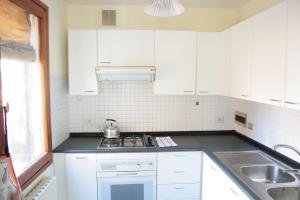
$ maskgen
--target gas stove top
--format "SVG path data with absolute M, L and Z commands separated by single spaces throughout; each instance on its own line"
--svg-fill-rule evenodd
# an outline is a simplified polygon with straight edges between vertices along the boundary
M 131 134 L 133 135 L 120 136 L 122 137 L 114 138 L 101 138 L 101 139 L 97 148 L 97 149 L 114 148 L 135 148 L 148 147 L 152 147 L 154 146 L 154 142 L 151 136 L 149 135 L 139 135 Z

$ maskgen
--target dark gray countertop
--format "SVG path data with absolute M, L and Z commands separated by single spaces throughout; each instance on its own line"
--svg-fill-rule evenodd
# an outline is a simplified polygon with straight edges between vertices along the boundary
M 259 199 L 254 192 L 246 185 L 228 168 L 215 156 L 214 152 L 233 151 L 245 151 L 260 150 L 287 164 L 294 168 L 300 168 L 299 163 L 295 162 L 263 145 L 240 134 L 234 131 L 207 131 L 203 132 L 175 132 L 153 133 L 148 133 L 154 136 L 158 136 L 169 135 L 178 145 L 177 147 L 167 148 L 152 147 L 144 148 L 125 148 L 97 149 L 101 137 L 90 134 L 73 134 L 53 151 L 55 153 L 110 153 L 133 152 L 159 152 L 182 151 L 198 151 L 200 150 L 206 152 L 228 175 L 232 177 L 235 182 L 253 199 Z
M 233 132 L 229 131 L 221 131 L 219 132 L 214 132 L 211 134 L 207 132 L 203 133 L 197 132 L 186 134 L 182 132 L 174 134 L 174 132 L 170 133 L 171 137 L 178 145 L 177 147 L 167 148 L 152 147 L 144 148 L 117 148 L 101 149 L 97 149 L 100 139 L 100 137 L 91 136 L 85 137 L 84 136 L 80 137 L 76 136 L 74 137 L 70 137 L 55 149 L 53 153 L 98 153 L 107 152 L 111 153 L 116 152 L 149 152 L 172 151 L 180 151 L 203 150 L 205 149 L 213 152 L 222 151 L 231 151 L 254 150 L 258 148 L 242 138 L 238 135 Z

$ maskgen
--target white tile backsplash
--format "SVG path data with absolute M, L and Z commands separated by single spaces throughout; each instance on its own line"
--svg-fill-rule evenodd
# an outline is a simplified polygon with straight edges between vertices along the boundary
M 70 122 L 70 132 L 97 132 L 102 130 L 104 122 L 106 118 L 112 118 L 117 120 L 122 131 L 181 131 L 204 130 L 231 130 L 232 109 L 228 107 L 230 99 L 225 97 L 215 96 L 204 96 L 200 97 L 192 96 L 157 96 L 153 95 L 153 83 L 145 81 L 109 81 L 99 84 L 99 91 L 97 96 L 70 96 L 69 102 Z M 195 104 L 199 101 L 199 107 Z M 217 119 L 221 117 L 221 121 Z
M 54 148 L 65 140 L 69 135 L 69 103 L 68 82 L 66 77 L 62 75 L 52 75 L 50 78 L 50 82 L 51 104 L 51 116 L 52 138 L 52 144 L 53 148 Z
M 254 127 L 253 131 L 242 127 L 238 125 L 233 122 L 233 129 L 267 146 L 272 148 L 276 144 L 288 144 L 293 146 L 300 150 L 300 111 L 269 105 L 254 102 L 235 99 L 232 99 L 232 108 L 236 111 L 241 111 L 247 113 L 248 117 L 248 121 L 253 123 Z M 280 149 L 280 153 L 281 152 L 299 162 L 300 162 L 300 158 L 293 151 Z
M 70 132 L 98 132 L 102 130 L 103 123 L 106 118 L 112 118 L 117 120 L 122 131 L 182 131 L 205 130 L 235 130 L 267 146 L 272 147 L 276 144 L 281 143 L 292 145 L 300 150 L 300 111 L 294 110 L 253 102 L 218 96 L 159 96 L 153 95 L 153 84 L 149 82 L 131 81 L 110 81 L 99 84 L 99 94 L 95 96 L 69 96 L 69 128 Z M 254 123 L 254 130 L 252 131 L 234 124 L 234 111 L 241 111 L 247 113 L 248 117 L 248 121 Z M 282 153 L 300 162 L 300 159 L 293 152 L 285 150 L 281 150 Z M 195 102 L 199 102 L 198 107 Z

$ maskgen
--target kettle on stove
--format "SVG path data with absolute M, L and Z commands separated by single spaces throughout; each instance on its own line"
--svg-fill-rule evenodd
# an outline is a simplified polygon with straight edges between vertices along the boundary
M 112 119 L 106 119 L 104 126 L 104 130 L 103 131 L 104 133 L 104 137 L 107 138 L 116 138 L 120 137 L 120 133 L 116 120 Z

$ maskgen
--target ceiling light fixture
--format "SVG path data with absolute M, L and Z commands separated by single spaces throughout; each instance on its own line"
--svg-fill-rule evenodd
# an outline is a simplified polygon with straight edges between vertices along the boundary
M 185 9 L 183 5 L 181 4 L 179 0 L 150 0 L 150 3 L 147 5 L 146 6 L 144 10 L 146 14 L 157 17 L 168 17 L 175 16 L 179 15 L 183 13 Z

